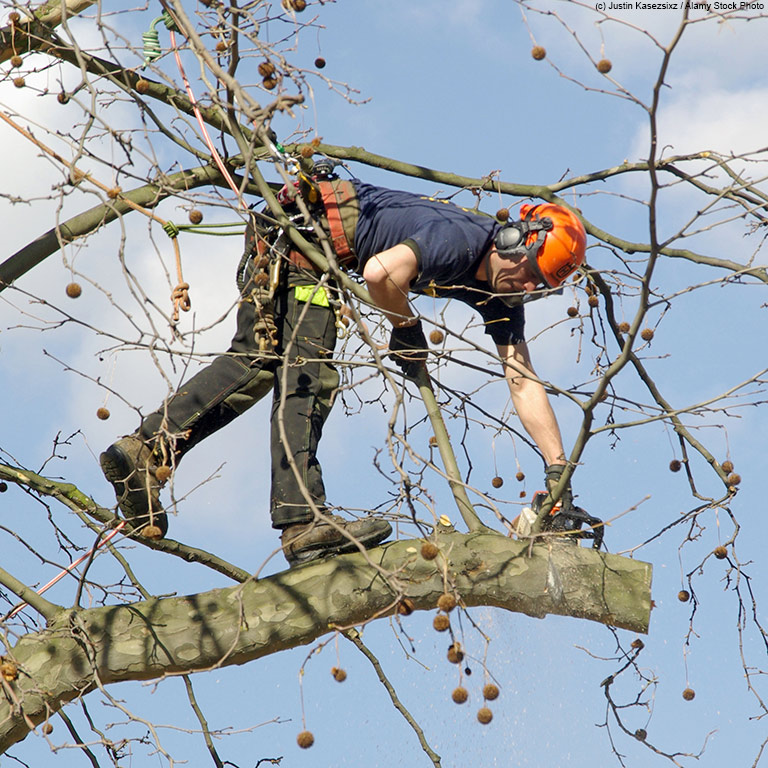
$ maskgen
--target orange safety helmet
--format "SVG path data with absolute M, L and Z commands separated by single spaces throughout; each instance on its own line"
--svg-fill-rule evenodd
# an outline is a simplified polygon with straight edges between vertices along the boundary
M 514 257 L 525 253 L 535 273 L 548 288 L 558 288 L 585 260 L 586 233 L 583 225 L 577 216 L 569 210 L 556 204 L 544 203 L 536 205 L 523 204 L 520 209 L 521 220 L 507 224 L 496 234 L 495 243 L 498 253 L 504 257 Z

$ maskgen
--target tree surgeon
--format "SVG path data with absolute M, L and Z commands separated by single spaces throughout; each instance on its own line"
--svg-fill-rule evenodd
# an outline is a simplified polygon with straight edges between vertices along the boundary
M 373 516 L 349 520 L 328 511 L 317 447 L 340 379 L 332 361 L 339 319 L 332 285 L 264 214 L 257 214 L 246 238 L 246 251 L 237 273 L 241 293 L 236 332 L 229 349 L 178 389 L 174 396 L 143 420 L 137 432 L 115 442 L 100 457 L 103 472 L 115 490 L 120 510 L 149 537 L 165 536 L 168 518 L 159 501 L 160 490 L 184 454 L 200 441 L 234 419 L 268 393 L 273 392 L 271 427 L 271 526 L 281 531 L 282 550 L 291 566 L 324 556 L 376 546 L 391 534 L 389 522 Z M 544 458 L 548 491 L 558 484 L 566 464 L 560 430 L 543 385 L 535 376 L 524 337 L 524 303 L 557 289 L 584 261 L 586 238 L 582 223 L 570 210 L 554 204 L 522 205 L 519 220 L 504 223 L 444 201 L 371 185 L 358 180 L 339 180 L 328 165 L 301 185 L 301 193 L 330 236 L 339 265 L 363 276 L 372 299 L 391 324 L 390 355 L 407 376 L 414 377 L 425 363 L 427 346 L 422 326 L 409 301 L 409 292 L 457 299 L 476 309 L 497 349 L 518 417 Z M 574 528 L 572 497 L 569 483 L 560 496 L 561 506 L 550 524 L 561 531 Z M 283 190 L 282 202 L 290 212 L 292 190 Z

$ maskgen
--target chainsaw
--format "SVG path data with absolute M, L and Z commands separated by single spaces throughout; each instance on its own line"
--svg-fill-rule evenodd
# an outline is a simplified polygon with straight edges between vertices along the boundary
M 576 538 L 585 539 L 592 539 L 594 549 L 598 549 L 602 546 L 604 531 L 604 525 L 603 521 L 588 514 L 583 508 L 571 505 L 567 509 L 563 508 L 562 502 L 558 501 L 542 522 L 542 531 L 569 534 Z M 538 491 L 534 495 L 529 509 L 523 510 L 517 530 L 525 536 L 529 533 L 533 523 L 538 517 L 543 504 L 549 495 L 543 491 Z M 585 524 L 587 529 L 581 529 Z

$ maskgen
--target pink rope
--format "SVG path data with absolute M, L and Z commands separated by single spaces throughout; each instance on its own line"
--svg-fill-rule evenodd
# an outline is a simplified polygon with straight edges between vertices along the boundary
M 180 57 L 176 43 L 175 31 L 169 30 L 170 36 L 170 40 L 173 50 L 175 59 L 189 99 L 193 106 L 193 110 L 207 146 L 210 151 L 215 163 L 233 191 L 240 198 L 240 190 L 235 184 L 233 180 L 211 140 L 199 109 L 194 95 L 185 73 Z
M 41 595 L 63 578 L 66 574 L 70 572 L 93 554 L 95 550 L 100 548 L 106 544 L 116 535 L 120 532 L 125 525 L 125 521 L 121 521 L 115 529 L 106 536 L 100 540 L 98 544 L 91 548 L 89 551 L 73 562 L 45 585 L 37 590 L 37 594 Z M 28 603 L 23 602 L 17 606 L 7 615 L 6 620 L 11 618 L 21 611 Z

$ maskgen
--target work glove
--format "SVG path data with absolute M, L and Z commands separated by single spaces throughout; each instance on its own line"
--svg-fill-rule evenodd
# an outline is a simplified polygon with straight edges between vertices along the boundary
M 394 327 L 391 334 L 389 346 L 393 361 L 402 369 L 407 377 L 416 378 L 428 358 L 427 343 L 420 320 L 413 325 L 404 327 Z
M 557 486 L 566 467 L 564 464 L 553 464 L 548 466 L 545 471 L 545 480 L 548 493 L 552 496 L 554 488 Z M 560 496 L 560 501 L 564 512 L 570 511 L 573 507 L 573 496 L 569 479 Z

